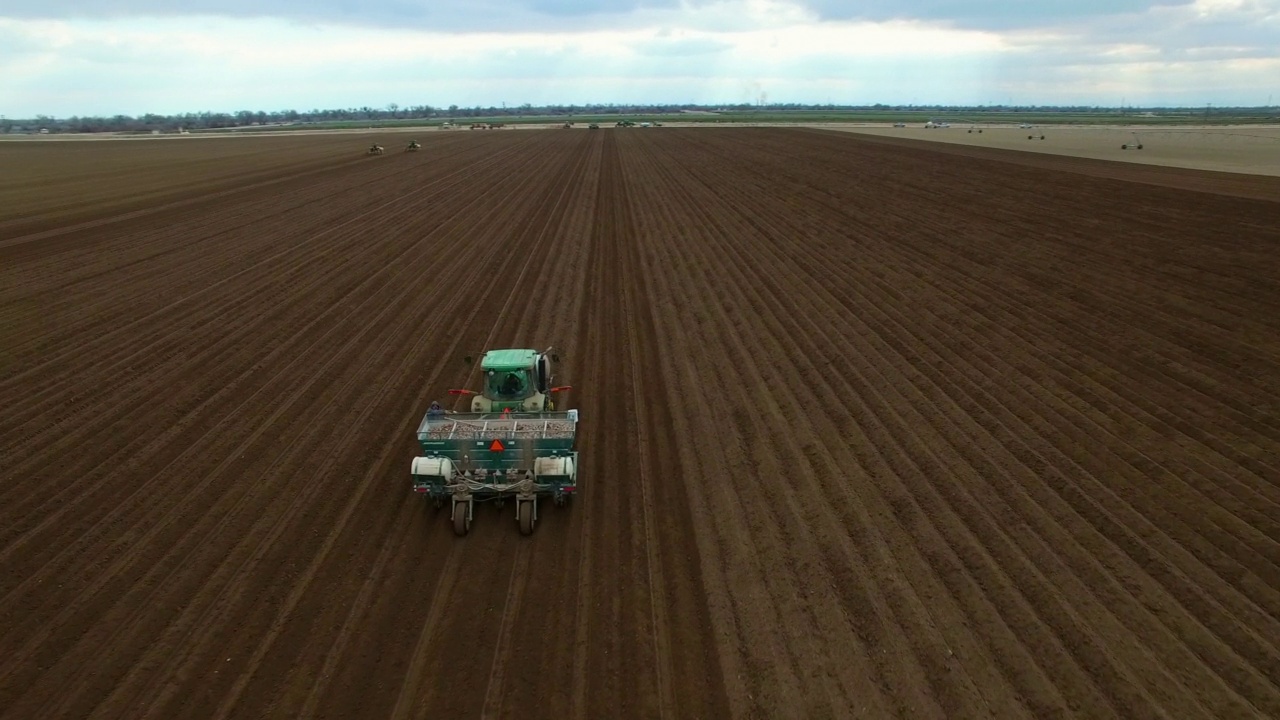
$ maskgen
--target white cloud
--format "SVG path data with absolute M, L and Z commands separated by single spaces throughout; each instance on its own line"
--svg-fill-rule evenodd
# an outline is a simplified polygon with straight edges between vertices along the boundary
M 460 105 L 625 102 L 785 102 L 982 104 L 1014 103 L 1163 104 L 1261 104 L 1275 84 L 1280 28 L 1280 0 L 1199 0 L 1141 9 L 1147 2 L 1116 5 L 1138 10 L 1101 19 L 1074 12 L 1051 23 L 1023 23 L 1016 29 L 983 29 L 980 23 L 939 22 L 936 16 L 874 20 L 834 20 L 821 3 L 775 0 L 656 1 L 623 3 L 624 12 L 608 15 L 586 0 L 529 0 L 514 5 L 523 12 L 554 10 L 567 19 L 555 29 L 443 31 L 414 25 L 394 28 L 323 21 L 218 15 L 47 20 L 0 18 L 0 113 L 11 116 L 296 109 L 423 104 Z M 976 7 L 976 16 L 988 16 L 1008 4 L 993 0 Z M 483 0 L 478 7 L 491 9 L 501 0 Z

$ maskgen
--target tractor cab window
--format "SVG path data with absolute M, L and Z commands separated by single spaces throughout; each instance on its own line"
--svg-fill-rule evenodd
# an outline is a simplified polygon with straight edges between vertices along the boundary
M 516 399 L 524 396 L 528 381 L 527 370 L 492 370 L 488 371 L 487 387 L 489 394 L 493 397 L 503 399 Z

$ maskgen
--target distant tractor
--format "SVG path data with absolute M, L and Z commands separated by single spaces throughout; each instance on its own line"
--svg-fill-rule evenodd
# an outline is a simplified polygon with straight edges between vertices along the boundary
M 537 522 L 539 500 L 550 499 L 556 506 L 566 506 L 578 490 L 578 452 L 575 447 L 577 409 L 555 413 L 551 395 L 571 388 L 551 386 L 551 362 L 558 356 L 530 349 L 497 349 L 486 352 L 481 362 L 483 391 L 449 390 L 452 395 L 472 395 L 471 413 L 451 413 L 433 402 L 415 433 L 422 453 L 411 462 L 411 490 L 431 499 L 437 509 L 449 504 L 454 532 L 461 537 L 469 532 L 477 503 L 491 501 L 500 508 L 510 499 L 516 504 L 515 519 L 522 534 L 531 535 Z
M 1143 150 L 1143 145 L 1136 134 L 1137 133 L 1133 133 L 1133 142 L 1125 143 L 1121 146 L 1122 150 L 1132 149 Z
M 407 152 L 414 152 L 420 149 L 420 145 L 415 139 L 414 141 L 410 141 L 408 145 L 405 150 Z
M 384 149 L 381 145 L 374 144 L 368 149 L 367 154 L 370 155 L 381 155 L 384 153 Z
M 599 129 L 599 125 L 596 123 L 590 123 L 588 127 L 590 130 L 594 130 Z

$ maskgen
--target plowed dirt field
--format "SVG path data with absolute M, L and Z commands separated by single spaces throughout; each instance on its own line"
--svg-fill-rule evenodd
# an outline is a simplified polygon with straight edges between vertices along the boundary
M 435 134 L 419 152 L 366 157 L 360 136 L 0 144 L 0 617 L 0 712 L 4 717 L 661 718 L 1280 718 L 1280 180 L 1062 160 L 931 147 L 818 130 L 672 129 Z M 485 506 L 465 539 L 408 486 L 415 426 L 431 400 L 478 382 L 462 355 L 489 347 L 558 346 L 568 407 L 580 408 L 581 495 L 570 508 L 546 507 L 534 536 L 520 536 L 512 513 Z

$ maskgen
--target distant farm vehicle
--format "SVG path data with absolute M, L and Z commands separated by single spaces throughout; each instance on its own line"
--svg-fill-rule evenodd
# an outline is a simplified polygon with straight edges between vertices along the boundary
M 1030 140 L 1036 139 L 1037 138 L 1033 135 L 1029 135 L 1026 137 Z M 1041 140 L 1045 140 L 1045 136 L 1043 134 L 1039 136 L 1040 141 Z
M 892 127 L 899 128 L 904 128 L 906 127 L 906 123 L 904 122 L 895 122 Z
M 367 155 L 381 155 L 384 153 L 384 149 L 381 145 L 373 144 L 367 151 Z
M 571 388 L 551 386 L 551 363 L 555 355 L 530 349 L 499 349 L 486 352 L 481 362 L 483 391 L 451 390 L 451 394 L 472 396 L 471 413 L 447 412 L 434 402 L 415 432 L 423 456 L 415 457 L 411 465 L 412 490 L 431 499 L 437 509 L 449 502 L 454 532 L 460 536 L 469 532 L 477 502 L 493 501 L 500 508 L 510 499 L 516 502 L 515 518 L 522 534 L 532 534 L 537 521 L 539 500 L 549 498 L 558 506 L 565 506 L 577 491 L 578 451 L 574 448 L 578 410 L 556 412 L 549 396 Z
M 1133 140 L 1134 141 L 1122 144 L 1121 149 L 1123 150 L 1132 149 L 1143 150 L 1143 145 L 1137 135 L 1133 133 Z
M 635 122 L 628 120 L 619 120 L 615 125 L 615 127 L 635 127 Z
M 408 145 L 405 149 L 406 152 L 410 152 L 419 150 L 421 146 L 417 141 L 410 141 Z
M 590 130 L 594 130 L 599 129 L 599 125 L 596 123 L 590 123 L 588 127 Z

